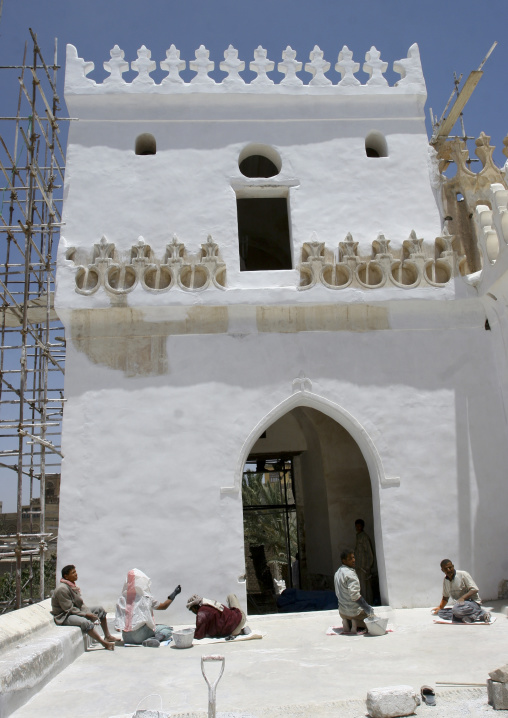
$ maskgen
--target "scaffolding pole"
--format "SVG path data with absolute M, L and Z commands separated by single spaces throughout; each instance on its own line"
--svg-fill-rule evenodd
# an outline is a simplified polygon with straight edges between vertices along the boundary
M 65 159 L 60 138 L 60 101 L 57 90 L 57 40 L 54 46 L 53 63 L 49 65 L 45 62 L 35 33 L 30 28 L 30 41 L 26 44 L 22 64 L 2 67 L 2 73 L 10 72 L 14 86 L 18 82 L 17 111 L 0 118 L 0 410 L 0 473 L 3 485 L 11 492 L 16 481 L 16 529 L 0 514 L 0 562 L 15 560 L 15 609 L 22 606 L 24 590 L 28 584 L 31 599 L 45 599 L 44 567 L 48 541 L 55 541 L 56 535 L 46 532 L 46 504 L 58 502 L 61 454 L 60 439 L 64 401 L 63 388 L 65 357 L 64 329 L 53 308 L 57 244 L 59 238 Z M 40 579 L 36 588 L 33 579 L 33 561 L 38 559 Z M 29 579 L 22 584 L 22 570 L 24 562 L 29 569 Z M 51 491 L 47 491 L 47 479 L 52 476 Z

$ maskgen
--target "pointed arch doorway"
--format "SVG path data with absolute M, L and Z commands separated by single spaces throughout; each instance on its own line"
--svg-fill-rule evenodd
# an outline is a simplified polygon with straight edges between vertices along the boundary
M 350 432 L 334 418 L 312 406 L 296 405 L 278 417 L 253 441 L 244 464 L 242 488 L 248 607 L 251 613 L 277 612 L 273 579 L 284 580 L 286 585 L 308 591 L 333 591 L 333 576 L 340 563 L 340 552 L 345 546 L 355 547 L 355 519 L 362 518 L 375 550 L 374 528 L 375 514 L 369 468 L 361 448 Z M 374 566 L 374 585 L 378 573 Z

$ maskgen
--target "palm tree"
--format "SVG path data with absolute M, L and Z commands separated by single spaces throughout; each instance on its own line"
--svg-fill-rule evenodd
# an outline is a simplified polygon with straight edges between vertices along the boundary
M 293 510 L 289 514 L 289 537 L 286 536 L 286 506 L 283 495 L 282 488 L 284 474 L 279 474 L 279 480 L 274 482 L 264 482 L 265 473 L 244 472 L 242 483 L 242 494 L 244 509 L 244 527 L 245 543 L 250 546 L 264 546 L 267 563 L 273 565 L 275 577 L 280 578 L 280 565 L 288 564 L 288 547 L 287 542 L 289 538 L 290 553 L 296 553 L 297 540 L 296 521 L 296 515 Z

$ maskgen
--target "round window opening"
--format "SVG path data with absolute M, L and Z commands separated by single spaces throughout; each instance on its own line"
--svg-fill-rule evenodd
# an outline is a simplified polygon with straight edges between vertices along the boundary
M 137 137 L 135 143 L 135 155 L 156 155 L 156 142 L 155 138 L 152 134 L 148 133 L 143 133 Z
M 371 131 L 365 139 L 365 146 L 366 156 L 373 158 L 388 157 L 388 148 L 386 139 L 383 134 L 377 131 Z
M 268 145 L 258 144 L 250 144 L 242 150 L 239 156 L 238 161 L 240 171 L 245 177 L 252 178 L 268 178 L 279 174 L 282 166 L 282 162 L 279 154 L 274 148 Z
M 251 178 L 268 178 L 277 175 L 279 171 L 276 165 L 269 159 L 261 155 L 252 155 L 243 160 L 239 165 L 239 169 L 244 176 Z

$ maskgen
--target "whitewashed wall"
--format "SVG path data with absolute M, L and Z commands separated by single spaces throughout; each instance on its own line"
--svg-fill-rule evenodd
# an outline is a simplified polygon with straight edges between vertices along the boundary
M 294 267 L 312 232 L 333 249 L 350 231 L 365 253 L 380 231 L 398 248 L 413 229 L 431 245 L 441 231 L 423 119 L 424 88 L 378 91 L 350 88 L 347 94 L 224 93 L 158 94 L 82 91 L 68 80 L 66 97 L 71 115 L 81 119 L 70 127 L 64 212 L 65 229 L 60 248 L 56 305 L 67 331 L 67 362 L 58 564 L 76 563 L 86 601 L 113 604 L 129 568 L 139 567 L 152 577 L 154 592 L 161 599 L 180 582 L 184 593 L 170 610 L 171 621 L 190 620 L 182 598 L 195 592 L 219 599 L 234 590 L 245 600 L 242 510 L 240 487 L 242 464 L 260 433 L 287 410 L 302 404 L 322 411 L 344 425 L 361 447 L 371 474 L 375 533 L 383 597 L 394 606 L 437 605 L 441 590 L 440 560 L 446 556 L 473 573 L 485 597 L 493 597 L 507 572 L 505 512 L 506 423 L 492 334 L 484 329 L 486 311 L 475 289 L 458 277 L 442 287 L 328 290 L 324 285 L 299 292 L 299 272 L 239 272 L 235 191 L 245 180 L 238 170 L 238 154 L 249 141 L 273 145 L 281 155 L 283 171 L 275 180 L 288 183 Z M 65 254 L 71 246 L 86 254 L 104 236 L 125 252 L 142 236 L 160 257 L 174 233 L 194 253 L 211 232 L 227 268 L 227 288 L 188 293 L 176 286 L 164 294 L 149 293 L 139 285 L 128 295 L 111 295 L 102 288 L 89 297 L 75 291 L 76 266 Z M 365 157 L 364 138 L 373 128 L 386 134 L 390 157 L 377 159 Z M 158 141 L 156 156 L 135 156 L 133 143 L 140 132 L 152 132 Z M 288 318 L 294 306 L 306 308 L 306 331 L 298 331 Z M 275 307 L 287 307 L 286 319 L 269 313 Z M 350 315 L 351 303 L 365 305 Z

